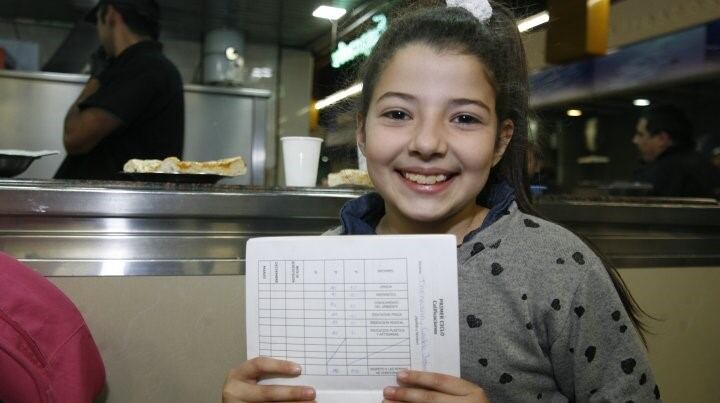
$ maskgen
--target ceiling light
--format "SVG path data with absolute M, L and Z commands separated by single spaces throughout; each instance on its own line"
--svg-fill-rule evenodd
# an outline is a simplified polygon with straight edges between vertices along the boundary
M 225 55 L 228 60 L 230 61 L 234 61 L 238 59 L 239 57 L 239 52 L 233 47 L 227 47 L 225 51 Z
M 549 22 L 550 17 L 548 11 L 543 12 L 539 13 L 519 21 L 517 25 L 520 32 L 525 32 L 543 24 Z
M 582 116 L 582 111 L 578 109 L 570 109 L 566 111 L 567 116 L 573 117 L 577 117 Z
M 633 101 L 633 105 L 641 107 L 648 106 L 651 104 L 650 100 L 646 99 L 639 98 L 634 100 Z
M 348 97 L 352 96 L 361 92 L 362 90 L 362 83 L 358 83 L 344 90 L 335 93 L 331 95 L 326 98 L 319 101 L 315 104 L 315 109 L 319 110 L 336 103 Z
M 342 8 L 327 6 L 323 5 L 315 9 L 312 14 L 314 17 L 327 19 L 332 21 L 340 19 L 344 15 L 346 14 L 346 10 Z

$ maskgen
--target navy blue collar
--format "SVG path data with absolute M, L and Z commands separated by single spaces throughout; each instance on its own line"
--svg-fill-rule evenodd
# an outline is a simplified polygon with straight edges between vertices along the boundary
M 340 216 L 343 234 L 348 235 L 376 235 L 376 226 L 385 213 L 384 201 L 379 194 L 372 192 L 347 202 L 341 209 Z M 490 209 L 481 226 L 471 232 L 465 237 L 464 241 L 472 238 L 475 234 L 491 225 L 504 215 L 509 214 L 509 208 L 515 200 L 515 191 L 505 180 L 495 181 L 490 180 L 485 189 L 477 198 L 477 203 Z

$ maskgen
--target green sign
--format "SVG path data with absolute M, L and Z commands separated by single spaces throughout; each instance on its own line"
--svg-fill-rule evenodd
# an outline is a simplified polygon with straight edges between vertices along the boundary
M 387 29 L 387 19 L 385 15 L 380 14 L 372 17 L 372 21 L 378 25 L 367 31 L 357 38 L 349 43 L 339 42 L 337 49 L 331 54 L 332 66 L 337 68 L 361 55 L 369 56 L 372 49 L 378 41 L 383 32 Z

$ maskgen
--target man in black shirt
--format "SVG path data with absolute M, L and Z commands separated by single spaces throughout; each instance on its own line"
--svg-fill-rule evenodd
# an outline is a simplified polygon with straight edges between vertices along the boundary
M 713 182 L 711 165 L 694 150 L 694 141 L 692 125 L 681 110 L 671 106 L 660 106 L 649 109 L 638 121 L 633 141 L 637 147 L 644 165 L 635 174 L 635 180 L 649 183 L 654 186 L 650 194 L 654 196 L 677 197 L 713 197 Z
M 157 41 L 159 30 L 159 7 L 155 0 L 102 0 L 88 15 L 88 21 L 96 23 L 102 49 L 110 57 L 105 60 L 94 56 L 90 80 L 65 117 L 63 142 L 68 155 L 54 177 L 64 179 L 119 179 L 124 163 L 131 158 L 160 159 L 171 156 L 181 157 L 184 131 L 184 100 L 182 80 L 177 68 L 162 53 L 162 45 Z

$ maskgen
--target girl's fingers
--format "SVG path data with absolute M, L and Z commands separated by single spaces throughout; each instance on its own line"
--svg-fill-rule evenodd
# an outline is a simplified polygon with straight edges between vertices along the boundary
M 420 403 L 436 403 L 444 402 L 442 403 L 450 402 L 453 397 L 443 393 L 431 390 L 407 387 L 386 387 L 383 392 L 384 398 L 390 401 Z
M 279 360 L 267 357 L 257 357 L 243 363 L 243 364 L 231 371 L 229 378 L 250 381 L 256 381 L 259 377 L 267 375 L 298 375 L 302 372 L 300 365 L 290 361 Z
M 302 371 L 299 365 L 293 362 L 274 359 L 267 357 L 258 357 L 247 361 L 229 372 L 223 391 L 223 403 L 258 402 L 309 402 L 315 400 L 315 392 L 313 388 L 302 386 L 258 385 L 257 380 L 262 377 L 270 375 L 298 376 Z
M 246 402 L 305 402 L 312 401 L 315 397 L 315 392 L 313 388 L 301 386 L 258 385 L 237 381 L 230 385 L 226 385 L 223 395 L 223 403 Z
M 463 396 L 471 394 L 478 386 L 455 376 L 443 374 L 419 371 L 403 370 L 398 373 L 397 378 L 398 382 L 402 385 L 413 386 L 457 396 Z

